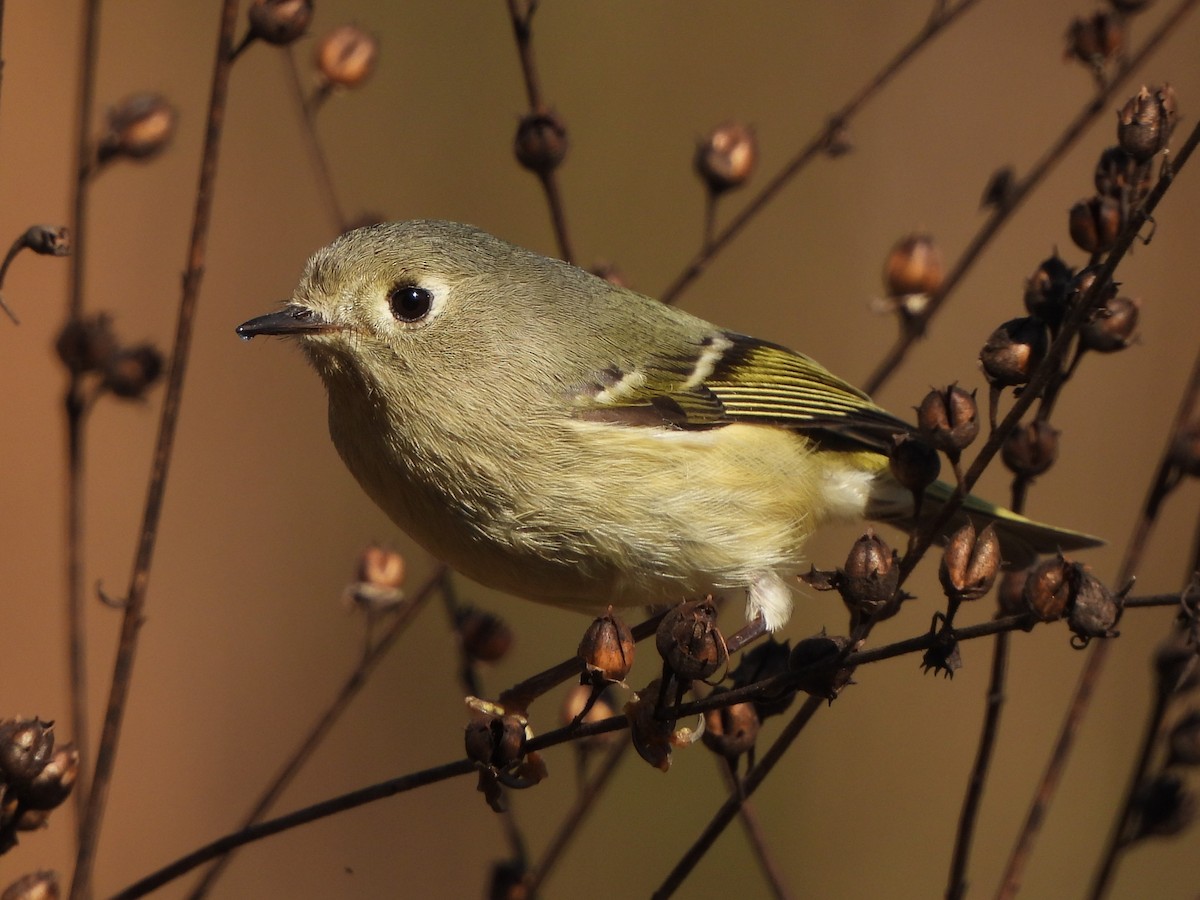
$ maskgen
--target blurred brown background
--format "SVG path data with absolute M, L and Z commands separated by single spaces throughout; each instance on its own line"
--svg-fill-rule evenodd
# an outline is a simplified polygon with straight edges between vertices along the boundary
M 331 239 L 277 49 L 256 45 L 235 65 L 195 344 L 131 700 L 95 878 L 101 896 L 230 829 L 357 660 L 364 626 L 338 602 L 362 545 L 402 539 L 345 473 L 325 433 L 323 391 L 298 354 L 278 342 L 239 343 L 232 328 L 286 299 L 309 252 Z M 852 155 L 812 166 L 767 209 L 683 299 L 687 310 L 803 350 L 860 383 L 893 338 L 894 323 L 869 311 L 886 249 L 910 229 L 929 228 L 953 261 L 982 221 L 978 200 L 990 172 L 1004 163 L 1025 171 L 1093 91 L 1088 71 L 1061 58 L 1066 24 L 1091 3 L 987 0 L 926 51 L 851 126 Z M 762 146 L 759 180 L 776 170 L 925 20 L 927 4 L 544 3 L 534 27 L 545 92 L 569 125 L 573 150 L 560 175 L 579 261 L 614 260 L 638 288 L 653 295 L 673 278 L 699 241 L 703 195 L 689 166 L 694 139 L 726 117 L 754 123 Z M 868 667 L 834 707 L 820 713 L 755 800 L 773 848 L 799 897 L 928 897 L 942 893 L 963 788 L 978 738 L 991 644 L 973 642 L 954 681 L 923 677 L 913 656 Z M 350 20 L 378 34 L 383 52 L 373 81 L 326 104 L 319 123 L 346 207 L 396 217 L 463 219 L 548 254 L 556 247 L 536 180 L 513 164 L 510 138 L 526 101 L 504 4 L 319 0 L 313 34 Z M 1031 492 L 1030 514 L 1108 537 L 1112 545 L 1087 557 L 1099 576 L 1112 579 L 1198 343 L 1195 305 L 1200 172 L 1187 169 L 1158 212 L 1158 234 L 1121 266 L 1120 280 L 1145 301 L 1141 343 L 1122 355 L 1087 359 L 1055 417 L 1065 436 L 1060 464 Z M 170 345 L 190 222 L 219 4 L 122 0 L 103 5 L 97 95 L 100 108 L 142 88 L 165 92 L 182 114 L 175 146 L 152 164 L 114 166 L 93 185 L 85 306 L 113 313 L 120 336 Z M 3 292 L 24 323 L 0 322 L 3 357 L 0 548 L 0 710 L 68 721 L 63 635 L 63 373 L 50 347 L 65 315 L 66 262 L 29 256 L 17 259 Z M 507 853 L 499 822 L 462 778 L 295 830 L 245 849 L 218 889 L 217 896 L 480 896 L 490 863 Z M 283 810 L 460 756 L 465 718 L 444 615 L 430 606 L 286 797 Z M 68 215 L 80 4 L 47 0 L 5 8 L 0 129 L 0 240 Z M 980 386 L 978 346 L 998 322 L 1021 313 L 1022 280 L 1057 246 L 1074 265 L 1083 261 L 1066 236 L 1066 209 L 1091 192 L 1091 166 L 1115 133 L 1107 112 L 995 242 L 879 402 L 904 414 L 932 383 Z M 1168 628 L 1169 611 L 1129 614 L 1026 881 L 1028 897 L 1082 895 L 1127 779 L 1150 694 L 1149 656 Z M 699 749 L 679 754 L 667 777 L 630 758 L 549 884 L 546 895 L 646 896 L 700 831 L 724 795 L 710 757 Z M 1015 637 L 1008 705 L 971 871 L 975 897 L 993 889 L 1083 658 L 1060 626 Z M 162 390 L 140 405 L 104 401 L 90 420 L 85 577 L 118 594 L 127 584 Z M 573 652 L 585 618 L 514 601 L 463 582 L 466 598 L 504 613 L 519 635 L 513 652 L 485 677 L 491 693 Z M 1193 897 L 1200 881 L 1195 832 L 1135 850 L 1121 867 L 1116 896 Z M 1189 483 L 1170 501 L 1140 574 L 1139 593 L 1177 590 L 1191 554 L 1198 490 Z M 512 801 L 535 860 L 574 796 L 573 756 L 565 747 L 548 753 L 552 779 Z M 690 897 L 757 896 L 765 891 L 739 827 L 731 827 L 685 887 Z M 1186 130 L 1200 107 L 1199 18 L 1191 17 L 1134 80 L 1175 84 Z M 71 868 L 70 807 L 0 860 L 0 885 L 36 867 Z M 88 609 L 94 736 L 107 687 L 119 616 L 95 603 Z M 941 600 L 930 564 L 914 585 L 921 598 L 875 634 L 877 643 L 921 632 Z M 787 636 L 845 630 L 841 604 L 825 595 L 800 600 Z M 819 566 L 839 565 L 855 528 L 824 535 L 808 549 Z M 1170 5 L 1161 0 L 1130 29 L 1135 47 Z M 557 698 L 536 707 L 535 730 L 557 725 Z M 982 492 L 1004 498 L 1008 480 L 996 465 Z M 653 678 L 654 661 L 644 654 L 631 681 Z M 965 611 L 964 622 L 990 617 L 991 600 Z M 411 551 L 414 586 L 432 563 Z

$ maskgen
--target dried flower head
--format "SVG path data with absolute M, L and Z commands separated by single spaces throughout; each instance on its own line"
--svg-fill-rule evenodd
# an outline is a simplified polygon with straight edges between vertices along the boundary
M 70 255 L 71 251 L 70 231 L 64 226 L 42 225 L 34 225 L 27 229 L 21 239 L 22 245 L 37 254 L 61 257 Z
M 1098 195 L 1075 203 L 1069 213 L 1069 230 L 1071 238 L 1080 249 L 1090 254 L 1104 253 L 1111 249 L 1120 233 L 1124 223 L 1120 203 L 1111 197 Z
M 577 653 L 585 666 L 584 680 L 592 682 L 622 682 L 632 668 L 635 654 L 635 644 L 631 631 L 624 621 L 613 613 L 611 606 L 606 614 L 595 619 L 589 626 L 580 642 Z
M 1057 459 L 1059 437 L 1060 433 L 1044 420 L 1036 419 L 1017 426 L 1010 432 L 1001 448 L 1002 461 L 1014 474 L 1027 478 L 1037 477 L 1047 471 Z
M 1144 84 L 1135 96 L 1129 99 L 1117 114 L 1118 120 L 1117 136 L 1119 145 L 1138 162 L 1145 162 L 1167 146 L 1177 118 L 1176 100 L 1173 88 L 1168 84 L 1147 88 Z
M 850 643 L 848 638 L 840 636 L 830 636 L 823 633 L 799 641 L 789 658 L 789 667 L 799 678 L 797 689 L 833 702 L 843 687 L 850 683 L 850 671 L 841 665 L 841 660 Z
M 1093 638 L 1106 638 L 1115 637 L 1119 634 L 1115 629 L 1123 613 L 1123 596 L 1115 594 L 1085 567 L 1076 563 L 1070 573 L 1072 599 L 1068 620 L 1069 627 L 1076 636 L 1074 643 L 1076 647 L 1083 647 Z
M 321 38 L 316 47 L 315 63 L 319 72 L 328 84 L 351 88 L 357 87 L 366 81 L 373 72 L 377 61 L 379 46 L 378 40 L 368 32 L 354 25 L 346 24 L 335 28 Z
M 536 174 L 545 175 L 555 170 L 564 160 L 569 148 L 569 142 L 565 125 L 559 116 L 552 110 L 524 115 L 519 122 L 514 142 L 514 153 L 520 165 Z
M 1071 597 L 1071 570 L 1074 565 L 1060 555 L 1053 558 L 1045 560 L 1033 569 L 1025 583 L 1024 596 L 1026 605 L 1041 621 L 1052 621 L 1062 618 L 1067 614 Z
M 117 349 L 117 341 L 111 327 L 111 319 L 103 312 L 90 317 L 69 320 L 59 333 L 55 345 L 56 353 L 69 371 L 77 375 L 100 370 Z
M 857 628 L 862 622 L 869 620 L 880 621 L 896 614 L 903 599 L 897 592 L 900 570 L 898 555 L 869 527 L 866 532 L 856 540 L 849 553 L 843 569 L 836 574 L 835 585 L 851 615 L 851 629 Z
M 163 371 L 163 359 L 161 353 L 151 344 L 143 344 L 121 349 L 112 354 L 104 361 L 102 387 L 118 397 L 126 399 L 141 399 L 149 389 L 156 383 Z
M 6 887 L 0 895 L 0 900 L 58 900 L 60 893 L 59 879 L 56 872 L 49 870 L 41 870 L 24 875 Z
M 737 122 L 726 122 L 716 127 L 698 143 L 694 159 L 695 170 L 713 194 L 717 194 L 738 187 L 746 182 L 753 173 L 758 157 L 757 139 L 752 128 Z
M 406 574 L 406 566 L 404 556 L 397 551 L 374 544 L 365 547 L 358 559 L 356 576 L 358 581 L 380 587 L 399 588 L 403 586 Z
M 670 768 L 673 745 L 673 723 L 657 717 L 656 712 L 659 697 L 662 690 L 662 681 L 656 678 L 626 704 L 624 711 L 630 726 L 631 739 L 635 749 L 644 760 L 665 773 Z
M 1065 315 L 1071 291 L 1071 282 L 1075 271 L 1056 254 L 1042 262 L 1026 283 L 1024 297 L 1025 307 L 1031 315 L 1040 319 L 1053 329 L 1057 329 Z
M 1022 317 L 1006 321 L 989 336 L 980 353 L 980 358 L 986 378 L 995 387 L 1022 385 L 1028 382 L 1033 372 L 1044 358 L 1048 348 L 1048 338 L 1045 324 L 1037 317 Z
M 936 480 L 940 471 L 941 463 L 937 453 L 933 446 L 924 439 L 914 434 L 899 434 L 894 437 L 889 460 L 890 471 L 900 484 L 916 494 L 922 493 L 926 487 Z
M 46 722 L 35 717 L 31 719 L 16 718 L 0 721 L 0 778 L 10 784 L 28 785 L 51 760 L 54 748 L 53 722 Z
M 126 97 L 109 111 L 106 130 L 98 144 L 97 159 L 102 164 L 119 157 L 138 160 L 147 160 L 157 155 L 167 147 L 174 135 L 177 121 L 177 113 L 164 96 L 155 93 L 145 92 Z
M 47 811 L 56 808 L 69 796 L 78 778 L 80 760 L 78 750 L 70 742 L 56 748 L 47 763 L 20 793 L 24 804 L 30 809 Z
M 702 735 L 702 741 L 710 750 L 726 759 L 733 767 L 739 757 L 753 748 L 760 728 L 760 721 L 753 703 L 743 702 L 705 711 L 705 729 Z M 713 690 L 713 697 L 726 692 L 725 688 L 719 687 Z
M 1031 573 L 1029 569 L 1005 569 L 1000 576 L 1000 585 L 997 591 L 997 616 L 1006 616 L 1021 615 L 1027 613 L 1029 609 L 1024 598 L 1024 589 L 1028 578 Z
M 493 613 L 470 606 L 462 606 L 456 611 L 455 618 L 456 627 L 463 652 L 473 661 L 495 663 L 502 659 L 510 649 L 514 640 L 513 631 L 503 619 Z
M 1089 17 L 1078 17 L 1071 22 L 1066 37 L 1066 58 L 1075 58 L 1098 71 L 1119 52 L 1124 40 L 1123 26 L 1119 16 L 1105 11 L 1098 11 Z
M 1106 149 L 1099 158 L 1094 174 L 1094 183 L 1098 194 L 1116 199 L 1132 205 L 1140 201 L 1149 190 L 1151 185 L 1150 168 L 1138 162 L 1122 146 L 1113 146 Z
M 1096 311 L 1094 317 L 1082 325 L 1080 332 L 1080 344 L 1084 348 L 1104 353 L 1110 353 L 1125 349 L 1133 342 L 1138 322 L 1141 304 L 1139 300 L 1123 296 L 1115 296 L 1108 299 L 1102 308 Z
M 969 392 L 955 384 L 951 384 L 943 390 L 931 389 L 917 409 L 917 424 L 921 434 L 928 443 L 954 457 L 974 441 L 979 431 L 978 411 L 974 391 Z
M 901 238 L 893 247 L 886 258 L 883 275 L 885 288 L 889 297 L 935 294 L 941 287 L 944 280 L 944 268 L 941 254 L 931 235 L 927 233 L 914 233 Z
M 973 523 L 969 520 L 954 533 L 947 542 L 939 570 L 939 578 L 947 597 L 953 601 L 958 602 L 978 599 L 989 592 L 999 571 L 1001 561 L 999 540 L 992 525 L 987 526 L 977 536 Z
M 247 12 L 251 35 L 272 45 L 285 45 L 290 44 L 306 32 L 311 21 L 313 12 L 312 0 L 254 0 Z
M 1195 794 L 1187 788 L 1182 779 L 1173 772 L 1162 772 L 1141 785 L 1135 793 L 1133 809 L 1136 824 L 1133 839 L 1137 840 L 1151 836 L 1164 837 L 1176 835 L 1190 827 L 1195 818 L 1197 802 Z
M 742 652 L 739 664 L 730 675 L 733 688 L 737 688 L 758 683 L 788 671 L 792 650 L 787 641 L 780 642 L 769 636 L 751 649 Z M 790 707 L 795 698 L 795 690 L 785 690 L 779 693 L 755 698 L 754 703 L 760 721 L 782 713 Z
M 666 665 L 682 682 L 708 678 L 720 669 L 729 657 L 725 641 L 716 625 L 717 609 L 711 598 L 681 603 L 670 610 L 660 623 L 656 633 L 656 646 Z

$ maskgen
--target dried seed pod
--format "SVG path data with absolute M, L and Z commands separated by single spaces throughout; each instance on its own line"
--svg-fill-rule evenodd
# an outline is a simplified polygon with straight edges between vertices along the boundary
M 35 810 L 50 810 L 60 805 L 70 794 L 78 778 L 79 766 L 79 753 L 72 743 L 68 743 L 56 748 L 48 762 L 21 793 L 23 802 L 29 808 Z
M 1148 88 L 1144 84 L 1135 96 L 1129 99 L 1117 114 L 1118 120 L 1117 136 L 1120 146 L 1138 162 L 1145 162 L 1167 146 L 1176 120 L 1176 103 L 1174 89 L 1168 84 Z
M 924 652 L 921 665 L 924 673 L 932 671 L 936 674 L 940 673 L 946 678 L 953 678 L 954 674 L 963 667 L 959 642 L 951 638 L 948 633 L 942 633 L 936 642 Z
M 1137 326 L 1141 304 L 1139 300 L 1123 296 L 1117 296 L 1108 299 L 1102 309 L 1097 311 L 1095 317 L 1083 324 L 1080 330 L 1080 344 L 1087 349 L 1105 353 L 1110 353 L 1125 349 L 1132 343 Z
M 1044 358 L 1048 347 L 1048 340 L 1045 323 L 1035 317 L 1022 317 L 1006 321 L 990 335 L 980 353 L 980 360 L 989 383 L 996 387 L 1022 385 L 1028 382 L 1033 372 Z
M 1074 270 L 1056 255 L 1043 261 L 1026 283 L 1024 298 L 1025 307 L 1030 314 L 1040 319 L 1053 329 L 1057 329 L 1066 313 Z
M 855 627 L 865 619 L 883 620 L 898 612 L 902 597 L 896 596 L 900 569 L 898 556 L 870 527 L 852 546 L 843 569 L 838 574 L 835 585 L 851 615 L 851 627 Z
M 730 676 L 733 689 L 760 682 L 788 671 L 792 651 L 788 642 L 780 642 L 769 636 L 751 649 L 743 652 L 739 664 Z M 753 702 L 760 721 L 786 711 L 794 701 L 795 690 L 786 690 L 776 695 L 756 698 Z
M 968 521 L 952 535 L 947 543 L 939 570 L 939 578 L 948 599 L 958 602 L 978 599 L 989 592 L 999 571 L 1001 561 L 999 540 L 992 525 L 987 526 L 977 535 L 972 522 Z
M 357 581 L 381 587 L 398 588 L 403 586 L 406 574 L 406 566 L 404 556 L 397 551 L 377 545 L 368 545 L 360 555 L 357 567 Z
M 51 760 L 54 748 L 53 722 L 45 722 L 35 717 L 31 719 L 11 719 L 0 721 L 0 776 L 11 785 L 23 786 L 32 781 Z
M 1120 204 L 1111 197 L 1097 195 L 1076 203 L 1069 212 L 1069 230 L 1071 238 L 1079 248 L 1090 254 L 1104 253 L 1111 249 L 1123 227 L 1123 218 Z
M 1080 17 L 1073 20 L 1069 27 L 1066 38 L 1067 45 L 1065 54 L 1067 58 L 1074 57 L 1095 69 L 1099 69 L 1119 52 L 1124 40 L 1123 28 L 1119 17 L 1104 11 L 1099 11 L 1086 18 Z
M 1133 840 L 1154 836 L 1174 836 L 1187 829 L 1194 821 L 1196 810 L 1196 797 L 1185 785 L 1180 777 L 1170 772 L 1162 772 L 1142 785 L 1136 791 L 1133 808 L 1137 824 Z
M 595 619 L 589 626 L 580 642 L 577 653 L 587 669 L 583 680 L 594 682 L 621 682 L 626 678 L 633 665 L 636 646 L 630 629 L 621 618 L 613 614 L 611 606 L 606 614 Z
M 705 711 L 705 729 L 701 738 L 705 746 L 734 765 L 739 757 L 753 748 L 760 728 L 760 721 L 753 703 L 744 702 Z M 726 692 L 724 688 L 719 687 L 713 690 L 713 697 Z
M 0 900 L 58 900 L 60 893 L 59 881 L 56 872 L 49 870 L 42 870 L 24 875 L 13 882 L 0 893 Z
M 1000 586 L 997 592 L 998 616 L 1009 616 L 1026 614 L 1029 610 L 1024 598 L 1024 588 L 1031 573 L 1029 569 L 1008 569 L 1003 571 L 1000 577 Z
M 126 97 L 109 111 L 106 131 L 99 141 L 97 152 L 98 162 L 103 163 L 119 157 L 138 160 L 149 160 L 167 147 L 174 135 L 177 119 L 176 111 L 163 96 L 155 93 L 145 92 Z
M 520 760 L 524 753 L 524 745 L 527 735 L 527 725 L 521 717 L 514 715 L 501 715 L 473 710 L 464 734 L 464 744 L 468 758 L 486 767 L 504 768 Z
M 837 697 L 841 689 L 850 682 L 850 673 L 839 662 L 850 643 L 848 638 L 840 636 L 829 636 L 823 633 L 798 642 L 789 659 L 788 665 L 790 670 L 797 673 L 800 679 L 797 683 L 798 690 L 832 701 Z
M 511 648 L 514 638 L 512 630 L 503 619 L 490 612 L 469 606 L 463 606 L 458 609 L 455 616 L 456 626 L 463 651 L 471 660 L 488 663 L 494 663 L 502 659 Z
M 1001 448 L 1001 455 L 1004 463 L 1014 474 L 1027 478 L 1037 477 L 1047 471 L 1056 462 L 1060 432 L 1043 420 L 1036 419 L 1013 428 Z
M 885 289 L 889 297 L 899 297 L 916 294 L 923 295 L 936 293 L 942 286 L 944 279 L 944 268 L 941 254 L 931 235 L 926 233 L 914 233 L 900 239 L 893 247 L 886 258 L 883 275 Z
M 100 370 L 117 349 L 117 341 L 112 331 L 110 317 L 103 313 L 86 318 L 69 320 L 57 337 L 55 347 L 57 354 L 69 371 L 77 375 Z
M 130 348 L 120 349 L 108 357 L 103 368 L 102 387 L 116 396 L 126 399 L 140 399 L 159 378 L 163 369 L 163 359 L 161 353 L 151 344 L 141 344 Z
M 931 389 L 917 409 L 917 424 L 922 436 L 933 446 L 954 457 L 974 441 L 979 431 L 978 413 L 974 390 L 969 392 L 953 383 L 943 390 Z
M 347 24 L 336 27 L 321 38 L 316 47 L 315 63 L 318 70 L 327 83 L 348 88 L 357 87 L 367 80 L 373 72 L 377 61 L 379 46 L 378 40 L 368 32 L 354 25 Z
M 47 255 L 61 257 L 71 255 L 71 240 L 69 231 L 65 226 L 35 225 L 27 229 L 21 239 L 22 245 L 40 255 Z
M 1169 735 L 1168 742 L 1170 752 L 1169 764 L 1190 767 L 1200 765 L 1200 710 L 1193 709 L 1175 724 Z
M 1060 555 L 1054 558 L 1045 560 L 1033 569 L 1026 582 L 1023 594 L 1026 606 L 1042 621 L 1052 621 L 1063 618 L 1067 614 L 1072 597 L 1072 573 L 1073 564 Z
M 1149 190 L 1151 182 L 1149 168 L 1141 164 L 1120 146 L 1112 146 L 1103 151 L 1098 161 L 1094 174 L 1096 193 L 1133 204 L 1141 200 Z
M 543 111 L 523 116 L 519 123 L 514 142 L 514 153 L 520 165 L 536 174 L 545 175 L 555 170 L 564 160 L 569 148 L 567 131 L 564 122 L 552 111 Z
M 727 661 L 728 653 L 724 639 L 716 625 L 717 609 L 711 598 L 686 602 L 675 607 L 666 614 L 656 631 L 656 646 L 666 665 L 682 681 L 709 678 Z
M 251 35 L 272 45 L 287 45 L 299 38 L 306 32 L 311 21 L 313 10 L 311 0 L 254 0 L 247 12 Z
M 757 140 L 753 129 L 739 122 L 726 122 L 714 128 L 705 138 L 698 142 L 694 160 L 695 170 L 713 195 L 741 186 L 750 178 L 756 165 L 758 153 Z
M 1075 563 L 1071 571 L 1071 593 L 1072 599 L 1068 620 L 1069 627 L 1076 636 L 1076 647 L 1082 647 L 1094 637 L 1106 638 L 1115 637 L 1119 634 L 1115 629 L 1123 613 L 1122 598 L 1115 595 L 1084 566 Z
M 624 711 L 629 722 L 632 742 L 636 750 L 643 759 L 663 772 L 667 772 L 671 764 L 673 725 L 670 721 L 657 718 L 656 711 L 662 684 L 660 679 L 655 679 L 626 704 Z
M 1069 303 L 1074 304 L 1082 303 L 1095 288 L 1096 280 L 1101 269 L 1099 265 L 1087 267 L 1079 271 L 1072 279 L 1069 296 Z M 1109 299 L 1117 295 L 1117 286 L 1110 279 L 1102 285 L 1091 299 L 1091 307 L 1098 309 L 1103 308 Z
M 912 434 L 901 434 L 895 436 L 892 450 L 889 456 L 889 466 L 892 474 L 900 484 L 915 493 L 919 494 L 938 477 L 941 464 L 936 450 L 924 440 Z

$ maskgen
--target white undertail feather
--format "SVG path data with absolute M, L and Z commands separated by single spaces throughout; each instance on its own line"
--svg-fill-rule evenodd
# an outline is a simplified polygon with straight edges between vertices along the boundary
M 776 571 L 769 571 L 759 576 L 749 588 L 747 600 L 746 615 L 747 621 L 752 622 L 760 613 L 767 628 L 773 632 L 781 628 L 790 617 L 793 604 L 793 590 Z

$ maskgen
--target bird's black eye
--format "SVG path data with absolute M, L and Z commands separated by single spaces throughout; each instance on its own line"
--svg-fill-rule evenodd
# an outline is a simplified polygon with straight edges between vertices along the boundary
M 430 311 L 433 300 L 432 294 L 429 290 L 412 285 L 402 285 L 394 286 L 389 295 L 389 304 L 394 317 L 403 322 L 416 322 L 424 318 Z

